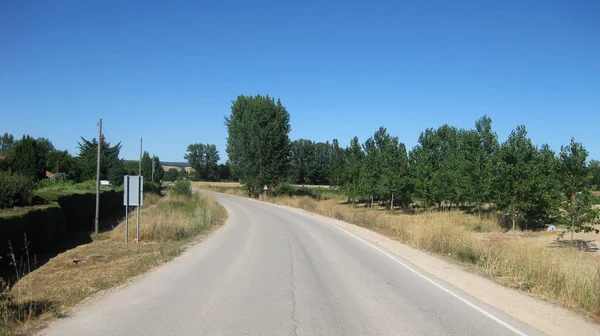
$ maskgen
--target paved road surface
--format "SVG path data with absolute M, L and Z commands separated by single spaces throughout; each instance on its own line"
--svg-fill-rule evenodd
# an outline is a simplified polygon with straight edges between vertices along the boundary
M 130 286 L 112 293 L 75 312 L 73 316 L 54 325 L 44 332 L 53 335 L 516 335 L 539 335 L 538 331 L 506 315 L 441 281 L 424 276 L 420 271 L 411 271 L 403 260 L 366 243 L 337 227 L 296 211 L 232 196 L 216 195 L 229 213 L 228 223 L 208 239 L 192 248 L 181 257 L 149 274 Z

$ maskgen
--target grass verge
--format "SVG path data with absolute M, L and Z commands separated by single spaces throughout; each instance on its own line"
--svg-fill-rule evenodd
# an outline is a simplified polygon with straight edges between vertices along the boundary
M 134 245 L 136 216 L 134 211 L 130 218 L 130 244 L 125 245 L 125 223 L 120 223 L 113 231 L 102 233 L 91 243 L 79 246 L 57 256 L 41 267 L 23 276 L 19 275 L 21 267 L 16 270 L 17 280 L 10 289 L 5 283 L 0 293 L 0 335 L 32 333 L 49 320 L 65 316 L 72 307 L 83 300 L 99 292 L 125 283 L 130 279 L 172 259 L 184 251 L 188 244 L 196 241 L 226 221 L 226 210 L 210 197 L 195 195 L 184 197 L 170 195 L 162 198 L 154 197 L 145 200 L 145 204 L 156 203 L 145 207 L 141 210 L 140 233 L 141 243 Z M 15 263 L 28 265 L 35 264 L 34 259 Z
M 342 204 L 338 199 L 316 199 L 312 197 L 291 197 L 285 196 L 266 198 L 270 202 L 302 209 L 364 227 L 397 240 L 408 245 L 457 261 L 469 267 L 472 271 L 486 276 L 503 285 L 521 290 L 533 295 L 578 311 L 596 320 L 600 320 L 600 258 L 595 254 L 583 252 L 571 247 L 562 248 L 552 247 L 523 235 L 499 234 L 501 230 L 494 220 L 465 214 L 457 211 L 449 212 L 432 212 L 415 215 L 409 215 Z M 220 187 L 218 191 L 239 195 L 238 189 L 227 190 Z

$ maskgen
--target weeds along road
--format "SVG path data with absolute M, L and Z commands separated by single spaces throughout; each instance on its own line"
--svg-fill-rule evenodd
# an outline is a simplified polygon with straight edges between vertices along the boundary
M 106 295 L 74 311 L 71 317 L 53 324 L 42 333 L 50 335 L 514 335 L 537 335 L 541 333 L 439 280 L 430 278 L 395 256 L 335 226 L 293 210 L 238 197 L 216 194 L 217 199 L 229 212 L 228 222 L 211 237 L 191 248 L 180 257 L 124 288 Z

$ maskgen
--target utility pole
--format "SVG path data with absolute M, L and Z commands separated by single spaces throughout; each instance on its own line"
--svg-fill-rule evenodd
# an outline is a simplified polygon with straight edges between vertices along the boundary
M 153 154 L 152 159 L 152 182 L 154 182 L 155 165 L 155 157 Z
M 100 173 L 101 153 L 102 131 L 102 117 L 99 120 L 99 128 L 98 139 L 97 144 L 98 142 L 97 157 L 97 163 L 96 186 L 96 199 L 95 220 L 95 234 L 98 235 L 99 227 L 99 217 L 100 195 Z
M 142 188 L 141 181 L 142 181 L 141 177 L 141 173 L 142 151 L 142 146 L 143 138 L 140 138 L 140 158 L 139 162 L 138 183 L 138 199 L 137 214 L 136 235 L 136 241 L 138 244 L 140 240 L 139 236 L 140 224 L 140 214 L 141 196 L 141 192 L 140 192 Z

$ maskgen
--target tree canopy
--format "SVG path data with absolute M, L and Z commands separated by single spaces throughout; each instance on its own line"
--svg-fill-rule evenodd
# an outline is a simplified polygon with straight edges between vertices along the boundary
M 100 178 L 104 180 L 109 180 L 112 184 L 119 185 L 123 184 L 123 177 L 126 173 L 123 160 L 119 158 L 121 147 L 120 142 L 113 146 L 112 146 L 103 138 L 101 145 L 101 151 Z M 82 173 L 82 180 L 91 180 L 96 178 L 97 152 L 98 143 L 95 138 L 89 141 L 82 137 L 81 138 L 82 142 L 78 143 L 79 153 L 78 157 Z
M 219 167 L 218 162 L 220 158 L 216 145 L 212 144 L 204 144 L 198 143 L 196 144 L 190 144 L 187 149 L 187 152 L 184 157 L 195 171 L 196 180 L 215 181 L 219 180 Z
M 276 101 L 268 96 L 245 96 L 241 95 L 232 103 L 231 114 L 225 118 L 225 124 L 228 128 L 227 151 L 231 165 L 232 171 L 248 189 L 249 193 L 254 193 L 261 189 L 263 185 L 273 186 L 284 180 L 287 176 L 290 148 L 290 140 L 288 135 L 291 130 L 289 122 L 290 115 L 279 99 Z

